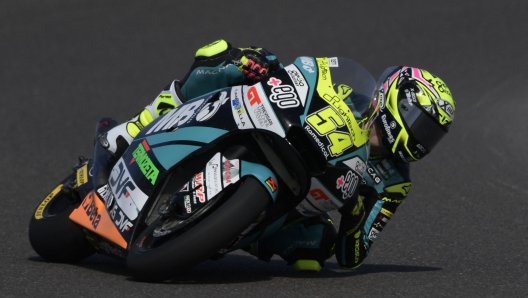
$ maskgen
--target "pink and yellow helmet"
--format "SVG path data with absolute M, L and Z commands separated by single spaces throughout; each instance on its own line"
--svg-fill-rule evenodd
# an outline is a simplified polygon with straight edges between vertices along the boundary
M 390 67 L 383 73 L 378 82 L 378 102 L 380 106 L 379 116 L 376 121 L 383 137 L 384 144 L 389 150 L 393 154 L 403 161 L 408 162 L 419 160 L 432 151 L 435 146 L 447 133 L 454 118 L 455 104 L 450 91 L 442 79 L 422 69 L 404 66 Z

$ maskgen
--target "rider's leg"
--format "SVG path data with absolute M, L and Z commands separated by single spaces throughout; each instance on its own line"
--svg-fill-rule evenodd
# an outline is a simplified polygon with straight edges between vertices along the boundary
M 300 218 L 300 221 L 295 221 L 273 234 L 252 244 L 250 253 L 252 253 L 261 259 L 269 260 L 273 254 L 277 254 L 285 260 L 297 271 L 320 271 L 324 263 L 324 261 L 332 256 L 337 233 L 329 215 L 325 213 L 320 215 L 308 218 Z

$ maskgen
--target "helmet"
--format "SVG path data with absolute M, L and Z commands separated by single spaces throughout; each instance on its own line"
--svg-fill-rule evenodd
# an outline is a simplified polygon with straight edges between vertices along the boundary
M 397 66 L 386 69 L 378 81 L 378 102 L 380 106 L 379 116 L 376 120 L 384 143 L 391 153 L 404 162 L 410 162 L 419 160 L 432 151 L 435 146 L 448 131 L 454 118 L 455 104 L 449 89 L 441 79 L 422 69 L 404 66 Z

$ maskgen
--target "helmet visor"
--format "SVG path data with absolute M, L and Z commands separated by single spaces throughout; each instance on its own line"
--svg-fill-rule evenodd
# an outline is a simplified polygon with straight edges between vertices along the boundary
M 440 126 L 430 113 L 427 112 L 418 106 L 418 103 L 413 104 L 405 99 L 401 99 L 398 105 L 398 108 L 403 121 L 407 127 L 411 138 L 414 140 L 414 145 L 418 147 L 422 145 L 429 153 L 436 145 L 444 136 L 447 132 Z

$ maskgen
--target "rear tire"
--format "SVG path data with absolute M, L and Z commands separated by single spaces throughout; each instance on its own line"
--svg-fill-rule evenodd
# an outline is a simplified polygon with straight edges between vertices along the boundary
M 132 271 L 134 277 L 141 281 L 158 282 L 166 280 L 208 258 L 230 243 L 246 229 L 266 208 L 270 202 L 270 195 L 261 183 L 250 175 L 229 199 L 210 214 L 188 230 L 180 235 L 176 236 L 159 246 L 153 247 L 147 247 L 148 243 L 152 243 L 152 234 L 158 222 L 156 221 L 143 231 L 134 242 L 130 249 L 127 260 L 127 264 Z
M 80 198 L 75 198 L 63 191 L 62 184 L 69 180 L 75 179 L 75 173 L 65 179 L 41 202 L 33 214 L 29 226 L 29 238 L 31 245 L 37 254 L 46 259 L 53 262 L 57 262 L 72 263 L 77 262 L 95 253 L 95 250 L 88 241 L 82 228 L 70 220 L 69 216 L 73 210 L 79 206 L 81 202 Z

